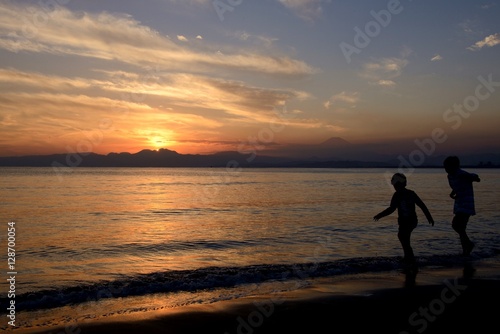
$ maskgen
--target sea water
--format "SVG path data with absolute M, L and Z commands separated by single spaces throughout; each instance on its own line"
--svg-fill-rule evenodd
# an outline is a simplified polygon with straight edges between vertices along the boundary
M 51 311 L 76 306 L 81 314 L 65 315 L 67 321 L 103 316 L 107 314 L 128 313 L 236 298 L 253 293 L 295 289 L 307 284 L 309 278 L 391 270 L 398 268 L 402 250 L 397 237 L 397 212 L 375 223 L 371 218 L 387 207 L 394 191 L 388 180 L 397 169 L 235 169 L 213 168 L 74 168 L 62 175 L 52 168 L 0 168 L 0 236 L 2 244 L 0 258 L 5 279 L 0 280 L 2 306 L 9 303 L 8 260 L 7 244 L 9 223 L 15 227 L 15 297 L 18 326 L 33 326 L 55 324 L 65 323 Z M 437 223 L 432 228 L 418 207 L 419 225 L 412 235 L 412 246 L 420 264 L 434 266 L 455 263 L 461 250 L 458 237 L 451 227 L 453 200 L 448 196 L 451 190 L 443 169 L 417 169 L 408 174 L 408 188 L 414 190 L 427 205 Z M 472 256 L 479 259 L 498 255 L 500 210 L 499 205 L 500 169 L 467 169 L 480 175 L 481 183 L 474 183 L 477 215 L 471 218 L 468 228 L 469 237 L 477 244 Z M 128 300 L 112 306 L 115 300 Z M 1 328 L 8 328 L 2 321 Z

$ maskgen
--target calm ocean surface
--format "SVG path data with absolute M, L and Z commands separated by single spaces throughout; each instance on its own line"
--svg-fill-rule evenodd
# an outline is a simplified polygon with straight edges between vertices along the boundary
M 394 191 L 386 179 L 396 170 L 374 169 L 255 169 L 231 170 L 212 168 L 76 168 L 59 176 L 52 168 L 0 168 L 0 229 L 2 274 L 7 279 L 7 223 L 16 222 L 16 300 L 19 324 L 37 325 L 32 312 L 50 324 L 49 310 L 99 301 L 104 303 L 124 297 L 130 301 L 118 307 L 105 306 L 106 310 L 118 313 L 234 298 L 250 293 L 256 289 L 282 290 L 291 289 L 311 277 L 325 277 L 398 268 L 402 250 L 397 237 L 396 213 L 377 222 L 372 221 L 373 216 L 387 207 Z M 450 224 L 453 202 L 448 196 L 450 190 L 443 169 L 419 169 L 408 175 L 408 188 L 417 192 L 433 214 L 437 226 L 430 227 L 418 208 L 419 224 L 412 237 L 412 246 L 421 264 L 436 265 L 454 262 L 461 250 L 458 238 Z M 500 209 L 499 205 L 500 169 L 467 169 L 479 174 L 482 182 L 474 184 L 477 215 L 471 218 L 468 231 L 476 246 L 473 257 L 488 258 L 498 255 Z M 9 287 L 5 279 L 0 279 L 2 310 Z M 75 318 L 93 313 L 82 306 Z

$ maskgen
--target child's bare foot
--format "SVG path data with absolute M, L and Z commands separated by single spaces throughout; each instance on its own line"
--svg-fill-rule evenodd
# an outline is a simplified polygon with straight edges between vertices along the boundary
M 469 256 L 473 249 L 475 245 L 473 242 L 471 242 L 466 246 L 464 247 L 463 254 L 465 256 Z

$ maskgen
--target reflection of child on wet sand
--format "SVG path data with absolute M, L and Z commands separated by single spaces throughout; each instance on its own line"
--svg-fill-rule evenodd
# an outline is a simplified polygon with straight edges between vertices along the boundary
M 474 243 L 468 238 L 466 231 L 467 224 L 471 215 L 475 215 L 475 208 L 473 188 L 473 182 L 480 182 L 480 179 L 477 174 L 469 173 L 461 169 L 459 158 L 455 156 L 449 156 L 444 161 L 444 167 L 448 175 L 448 181 L 452 191 L 449 196 L 454 199 L 454 217 L 452 221 L 452 227 L 459 235 L 463 251 L 463 255 L 469 255 L 474 247 Z
M 414 191 L 406 189 L 407 181 L 405 175 L 400 173 L 397 173 L 392 176 L 391 182 L 395 189 L 395 192 L 391 200 L 390 206 L 372 218 L 376 221 L 391 214 L 397 209 L 398 211 L 398 223 L 399 227 L 398 234 L 398 239 L 400 240 L 404 253 L 404 261 L 408 263 L 414 263 L 414 254 L 410 242 L 411 233 L 416 226 L 418 222 L 415 208 L 416 204 L 422 210 L 430 224 L 434 227 L 434 221 L 427 207 Z

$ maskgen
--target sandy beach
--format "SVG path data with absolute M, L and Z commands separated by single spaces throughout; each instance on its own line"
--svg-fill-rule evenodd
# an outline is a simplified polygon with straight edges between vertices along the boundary
M 497 323 L 496 318 L 500 309 L 495 301 L 500 297 L 500 272 L 494 264 L 468 264 L 462 268 L 420 268 L 414 282 L 412 272 L 390 272 L 367 275 L 347 276 L 341 279 L 320 279 L 307 288 L 287 293 L 252 297 L 203 305 L 193 305 L 160 312 L 116 317 L 102 321 L 80 323 L 58 328 L 18 329 L 17 333 L 98 333 L 225 333 L 229 334 L 318 332 L 351 333 L 451 333 L 486 332 Z

